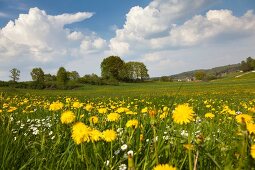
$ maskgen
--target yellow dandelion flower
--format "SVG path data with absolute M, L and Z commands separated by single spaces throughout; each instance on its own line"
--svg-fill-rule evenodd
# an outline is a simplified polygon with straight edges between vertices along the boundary
M 81 122 L 77 122 L 77 123 L 73 125 L 72 130 L 72 138 L 76 144 L 81 144 L 83 142 L 88 142 L 90 141 L 91 129 L 83 123 Z
M 166 164 L 161 164 L 157 165 L 157 166 L 152 169 L 154 170 L 176 170 L 176 168 L 170 165 Z
M 89 112 L 92 110 L 93 106 L 91 104 L 87 104 L 85 107 L 85 110 Z
M 143 113 L 147 113 L 148 112 L 148 108 L 146 107 L 142 109 L 141 112 Z
M 254 158 L 255 160 L 255 145 L 254 143 L 251 147 L 250 153 L 253 159 Z
M 211 119 L 215 117 L 216 116 L 212 113 L 206 113 L 205 116 L 205 118 L 210 118 Z
M 252 123 L 248 123 L 247 125 L 247 129 L 250 135 L 251 134 L 253 134 L 251 133 L 255 134 L 255 124 Z
M 188 107 L 190 106 L 187 104 L 181 104 L 183 105 L 178 105 L 173 112 L 173 113 L 172 117 L 175 123 L 180 124 L 185 124 L 190 122 L 194 120 L 194 112 L 192 107 Z
M 91 124 L 97 124 L 98 122 L 98 117 L 96 116 L 91 116 L 89 119 L 89 120 Z
M 100 140 L 101 136 L 101 132 L 99 130 L 93 129 L 90 134 L 90 138 L 92 142 L 96 142 Z
M 52 102 L 54 103 L 50 104 L 50 106 L 49 110 L 52 111 L 57 111 L 63 108 L 64 104 L 62 102 L 56 101 L 58 102 Z
M 110 121 L 115 121 L 119 120 L 120 116 L 118 113 L 111 113 L 107 115 L 107 120 Z
M 74 102 L 73 105 L 74 108 L 80 108 L 84 105 L 82 103 L 78 102 Z
M 133 120 L 129 120 L 126 124 L 126 126 L 127 128 L 132 127 L 137 128 L 138 126 L 138 120 L 134 119 Z
M 75 114 L 71 111 L 66 111 L 61 114 L 61 118 L 59 119 L 61 119 L 61 123 L 63 124 L 67 124 L 72 123 L 75 119 Z
M 169 112 L 162 112 L 164 113 L 160 114 L 160 119 L 163 119 L 167 117 L 168 113 Z
M 102 132 L 102 137 L 106 142 L 110 142 L 114 141 L 117 137 L 117 135 L 115 131 L 113 130 L 106 130 Z
M 239 123 L 253 123 L 252 116 L 247 114 L 241 114 L 236 116 L 236 121 Z
M 104 114 L 107 113 L 107 108 L 99 108 L 98 111 L 100 114 Z
M 188 150 L 193 150 L 194 149 L 194 145 L 190 144 L 184 144 L 183 147 Z

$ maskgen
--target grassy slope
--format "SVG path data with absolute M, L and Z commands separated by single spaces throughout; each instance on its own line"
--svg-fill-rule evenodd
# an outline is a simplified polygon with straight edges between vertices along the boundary
M 109 96 L 115 97 L 113 96 L 121 97 L 128 96 L 132 97 L 137 96 L 162 96 L 166 95 L 168 96 L 172 96 L 178 93 L 178 95 L 195 95 L 209 93 L 209 94 L 218 92 L 225 93 L 230 93 L 241 92 L 243 93 L 248 92 L 255 93 L 255 73 L 250 73 L 245 75 L 238 78 L 234 77 L 238 75 L 243 73 L 235 73 L 229 75 L 225 78 L 209 82 L 168 82 L 170 83 L 162 82 L 134 83 L 123 83 L 119 86 L 106 86 L 84 85 L 81 89 L 75 90 L 34 90 L 20 89 L 0 88 L 0 92 L 7 92 L 14 95 L 17 94 L 24 94 L 28 93 L 42 95 L 57 95 L 80 96 L 96 97 Z M 178 92 L 179 88 L 181 90 Z

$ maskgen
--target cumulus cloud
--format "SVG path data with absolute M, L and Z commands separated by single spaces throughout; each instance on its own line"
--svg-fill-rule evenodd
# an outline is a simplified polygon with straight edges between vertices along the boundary
M 225 35 L 233 38 L 248 35 L 254 35 L 255 31 L 255 16 L 252 11 L 247 11 L 243 16 L 239 17 L 234 16 L 231 10 L 211 10 L 207 12 L 205 16 L 201 15 L 196 15 L 183 23 L 179 23 L 180 19 L 193 13 L 197 10 L 205 5 L 207 1 L 203 0 L 196 1 L 186 0 L 153 0 L 149 5 L 144 8 L 137 6 L 132 8 L 126 16 L 126 21 L 122 29 L 116 29 L 116 36 L 110 40 L 110 44 L 109 46 L 112 52 L 119 55 L 142 55 L 147 52 L 151 52 L 159 50 L 171 50 L 189 47 L 203 43 L 207 43 L 220 37 Z
M 48 14 L 43 10 L 36 8 L 31 8 L 27 14 L 20 14 L 18 18 L 13 21 L 9 21 L 6 26 L 0 29 L 0 52 L 1 56 L 0 60 L 1 62 L 0 66 L 4 68 L 11 65 L 14 61 L 16 66 L 22 63 L 22 67 L 25 68 L 38 65 L 46 67 L 55 67 L 61 63 L 65 64 L 66 61 L 70 61 L 82 56 L 83 54 L 97 52 L 105 48 L 106 41 L 99 37 L 95 33 L 92 35 L 85 35 L 81 32 L 77 31 L 73 31 L 65 27 L 66 25 L 85 20 L 93 16 L 93 13 L 87 12 L 80 12 L 72 14 L 64 14 L 53 16 Z

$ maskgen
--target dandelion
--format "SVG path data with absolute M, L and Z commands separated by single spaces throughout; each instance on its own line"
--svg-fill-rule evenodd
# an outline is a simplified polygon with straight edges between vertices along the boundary
M 176 170 L 176 168 L 170 165 L 166 164 L 161 164 L 157 165 L 157 166 L 152 169 L 154 170 Z
M 102 135 L 100 131 L 95 129 L 93 129 L 90 133 L 90 138 L 92 142 L 96 142 L 99 141 Z
M 206 113 L 205 116 L 205 118 L 210 118 L 211 119 L 215 117 L 216 116 L 212 113 Z
M 183 147 L 188 150 L 193 150 L 194 149 L 194 145 L 190 144 L 184 144 Z
M 117 137 L 117 135 L 115 131 L 113 130 L 108 130 L 110 129 L 103 131 L 102 133 L 102 137 L 106 142 L 110 142 L 114 141 Z
M 189 122 L 194 120 L 194 115 L 195 117 L 194 113 L 193 108 L 188 106 L 188 104 L 181 104 L 183 105 L 178 105 L 173 112 L 173 113 L 172 117 L 175 123 L 180 124 L 184 124 L 189 123 Z
M 92 110 L 93 106 L 91 104 L 87 104 L 85 107 L 85 111 L 86 110 L 90 112 Z
M 79 102 L 74 102 L 73 105 L 74 108 L 79 108 L 83 106 L 83 104 Z
M 138 126 L 138 120 L 134 119 L 133 120 L 129 120 L 126 124 L 126 126 L 127 128 L 132 127 L 137 128 Z
M 236 116 L 236 121 L 239 123 L 252 123 L 253 122 L 252 118 L 253 117 L 247 114 L 241 114 Z
M 61 119 L 61 123 L 63 124 L 67 124 L 72 123 L 75 119 L 75 114 L 71 111 L 66 111 L 61 114 L 61 118 L 59 119 Z
M 120 116 L 118 113 L 111 113 L 107 115 L 107 120 L 113 122 L 119 120 Z
M 251 133 L 255 134 L 255 124 L 252 123 L 248 123 L 247 125 L 247 129 L 250 135 L 251 134 L 253 134 Z
M 98 117 L 96 116 L 92 116 L 89 118 L 89 122 L 92 124 L 94 124 L 98 123 Z
M 107 108 L 99 108 L 98 111 L 100 114 L 104 114 L 107 113 Z
M 253 159 L 254 158 L 255 160 L 255 145 L 254 143 L 251 147 L 250 153 Z
M 81 122 L 77 122 L 74 126 L 73 124 L 72 131 L 72 138 L 76 144 L 81 144 L 83 142 L 88 142 L 90 141 L 91 129 L 83 123 Z
M 52 102 L 54 103 L 50 104 L 50 106 L 49 110 L 52 111 L 57 111 L 63 108 L 64 104 L 62 102 L 56 101 L 58 102 Z

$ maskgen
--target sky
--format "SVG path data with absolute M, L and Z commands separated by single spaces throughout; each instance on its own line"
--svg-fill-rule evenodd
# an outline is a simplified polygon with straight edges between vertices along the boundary
M 63 66 L 69 71 L 78 71 L 81 76 L 94 73 L 100 75 L 100 64 L 104 58 L 112 55 L 121 57 L 125 62 L 132 61 L 142 62 L 148 67 L 150 77 L 169 75 L 197 69 L 205 69 L 223 65 L 239 63 L 250 56 L 255 57 L 255 0 L 249 0 L 134 0 L 75 0 L 4 0 L 0 0 L 0 80 L 10 80 L 9 76 L 11 68 L 18 68 L 21 72 L 20 81 L 31 80 L 30 71 L 36 67 L 41 67 L 45 73 L 56 74 L 58 68 Z

